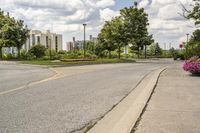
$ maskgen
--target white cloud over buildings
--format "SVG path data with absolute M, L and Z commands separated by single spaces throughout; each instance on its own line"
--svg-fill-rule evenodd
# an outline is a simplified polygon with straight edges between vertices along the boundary
M 182 8 L 181 4 L 185 5 L 187 8 L 191 8 L 190 5 L 192 2 L 192 0 L 148 0 L 148 2 L 144 2 L 147 0 L 143 0 L 140 2 L 144 4 L 139 4 L 139 6 L 144 7 L 146 11 L 149 15 L 150 24 L 149 26 L 149 30 L 154 36 L 155 40 L 159 42 L 162 47 L 164 47 L 164 44 L 168 44 L 168 45 L 172 44 L 172 46 L 177 48 L 180 43 L 186 41 L 186 34 L 188 33 L 192 33 L 195 29 L 194 23 L 192 21 L 186 20 L 183 16 L 179 15 L 182 13 Z
M 77 38 L 82 39 L 82 32 L 83 28 L 82 24 L 86 22 L 88 24 L 87 29 L 87 34 L 97 35 L 102 26 L 106 20 L 110 20 L 115 16 L 119 15 L 119 11 L 113 10 L 116 5 L 116 0 L 53 0 L 55 1 L 49 0 L 5 0 L 0 2 L 1 8 L 5 11 L 11 12 L 9 13 L 18 19 L 23 19 L 28 26 L 32 29 L 46 30 L 49 29 L 55 32 L 62 33 L 64 37 L 64 42 L 70 40 L 74 36 L 79 37 Z M 185 5 L 189 8 L 192 0 L 140 0 L 139 7 L 144 7 L 146 12 L 149 14 L 149 20 L 150 24 L 149 27 L 149 31 L 153 34 L 156 41 L 160 42 L 161 46 L 165 43 L 170 43 L 170 42 L 176 46 L 185 39 L 186 33 L 190 33 L 194 30 L 192 22 L 188 21 L 178 14 L 182 12 L 181 3 Z

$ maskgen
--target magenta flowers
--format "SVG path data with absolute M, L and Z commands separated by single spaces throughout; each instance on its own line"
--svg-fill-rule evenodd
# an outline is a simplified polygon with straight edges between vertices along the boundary
M 186 61 L 185 62 L 183 66 L 183 69 L 186 71 L 188 71 L 194 74 L 200 74 L 200 59 L 196 56 L 193 57 Z

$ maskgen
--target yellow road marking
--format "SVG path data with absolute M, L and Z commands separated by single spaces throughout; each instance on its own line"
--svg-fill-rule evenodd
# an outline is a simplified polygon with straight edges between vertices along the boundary
M 28 84 L 29 85 L 24 85 L 20 87 L 10 90 L 2 92 L 0 92 L 0 95 L 2 95 L 10 93 L 16 91 L 21 90 L 29 86 L 37 85 L 38 84 L 52 80 L 54 80 L 58 78 L 59 78 L 60 74 L 59 72 L 53 69 L 49 69 L 55 72 L 56 73 L 52 76 L 46 79 L 45 79 L 38 81 L 33 82 Z

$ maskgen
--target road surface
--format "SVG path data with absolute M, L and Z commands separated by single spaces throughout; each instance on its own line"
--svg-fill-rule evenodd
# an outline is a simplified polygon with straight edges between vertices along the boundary
M 146 63 L 114 64 L 100 65 L 80 66 L 56 68 L 53 71 L 47 68 L 43 68 L 34 66 L 4 63 L 0 63 L 0 131 L 12 133 L 46 133 L 44 132 L 53 133 L 61 133 L 82 132 L 84 127 L 88 126 L 97 121 L 108 112 L 118 103 L 134 89 L 141 79 L 151 71 L 171 64 L 166 61 L 162 62 L 156 61 L 156 62 Z

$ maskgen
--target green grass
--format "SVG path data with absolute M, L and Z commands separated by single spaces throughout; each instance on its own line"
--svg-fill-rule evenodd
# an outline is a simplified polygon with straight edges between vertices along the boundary
M 103 64 L 118 63 L 131 63 L 135 62 L 134 60 L 126 59 L 98 59 L 94 61 L 83 61 L 71 62 L 67 62 L 59 61 L 61 62 L 56 62 L 49 60 L 34 60 L 24 61 L 20 61 L 20 63 L 25 64 L 39 65 L 54 66 L 66 66 L 81 65 L 86 65 L 99 64 Z

